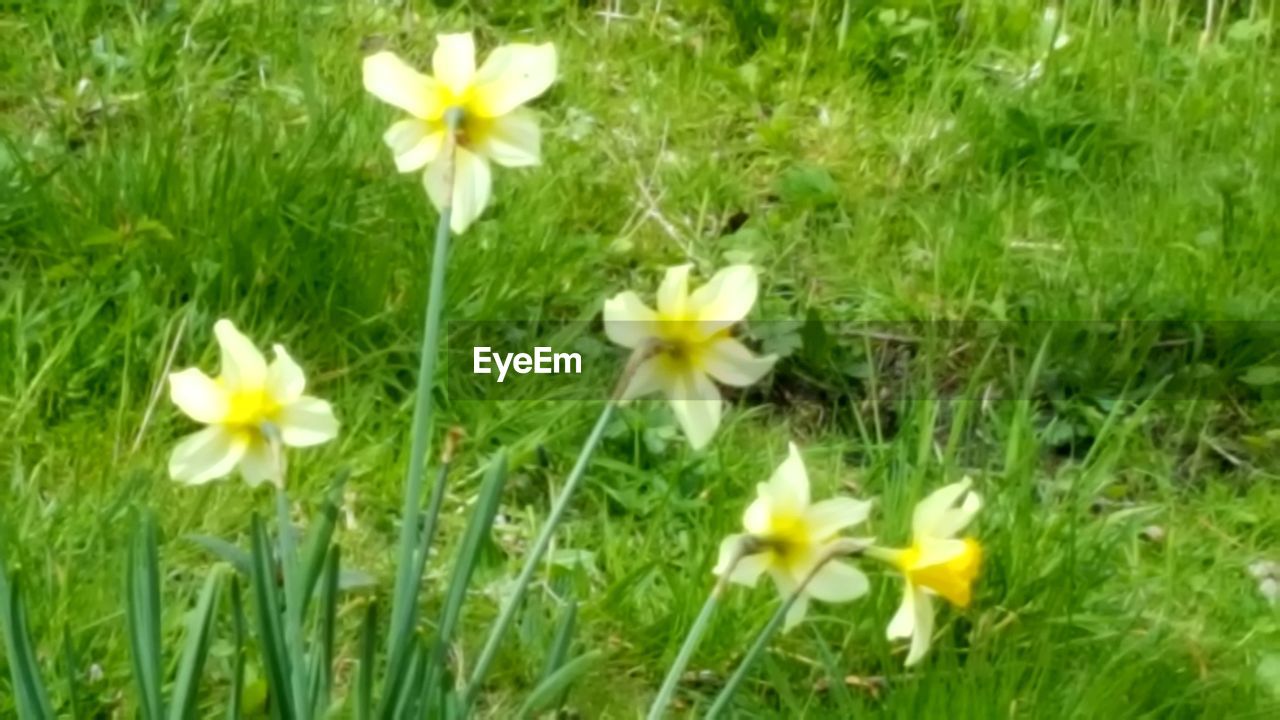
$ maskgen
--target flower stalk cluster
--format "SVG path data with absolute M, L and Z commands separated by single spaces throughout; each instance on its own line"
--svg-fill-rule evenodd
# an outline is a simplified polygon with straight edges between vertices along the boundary
M 516 44 L 499 47 L 478 67 L 471 33 L 438 35 L 430 76 L 419 72 L 393 53 L 380 52 L 363 59 L 363 84 L 371 94 L 406 114 L 382 135 L 397 171 L 421 174 L 428 200 L 439 210 L 424 318 L 413 418 L 408 436 L 403 500 L 384 652 L 378 655 L 380 599 L 373 593 L 359 598 L 367 609 L 350 704 L 357 718 L 468 717 L 478 702 L 494 662 L 614 415 L 633 400 L 661 394 L 692 451 L 708 449 L 724 421 L 727 406 L 722 387 L 747 388 L 767 376 L 779 358 L 754 352 L 735 332 L 758 302 L 760 274 L 748 264 L 723 268 L 693 288 L 691 263 L 667 268 L 650 305 L 634 291 L 618 292 L 603 303 L 604 334 L 631 354 L 561 487 L 465 678 L 448 657 L 483 541 L 493 525 L 506 479 L 506 457 L 500 450 L 490 458 L 435 623 L 421 623 L 420 592 L 451 470 L 461 456 L 459 431 L 450 429 L 429 488 L 427 471 L 434 426 L 435 386 L 451 239 L 474 226 L 492 200 L 492 164 L 516 169 L 541 163 L 541 130 L 528 103 L 546 92 L 557 76 L 555 46 Z M 203 428 L 179 440 L 169 456 L 168 473 L 177 483 L 199 485 L 237 474 L 252 488 L 267 484 L 274 492 L 274 528 L 257 512 L 250 521 L 248 550 L 220 538 L 191 537 L 223 561 L 201 592 L 172 684 L 160 648 L 159 562 L 155 523 L 149 512 L 140 513 L 127 567 L 129 635 L 142 717 L 195 717 L 199 682 L 228 568 L 235 570 L 228 592 L 236 630 L 231 715 L 266 713 L 279 720 L 323 718 L 330 716 L 339 596 L 376 585 L 377 579 L 344 571 L 334 529 L 344 502 L 345 473 L 338 473 L 318 515 L 304 528 L 295 527 L 289 491 L 298 481 L 288 463 L 291 451 L 332 443 L 341 427 L 331 403 L 310 394 L 306 374 L 282 344 L 273 345 L 271 360 L 230 319 L 212 325 L 220 362 L 216 377 L 194 367 L 168 375 L 169 398 L 180 411 Z M 963 534 L 982 505 L 968 479 L 938 489 L 916 505 L 910 544 L 896 549 L 847 532 L 866 523 L 874 503 L 848 496 L 815 500 L 800 449 L 792 442 L 786 456 L 743 511 L 742 530 L 721 541 L 713 588 L 659 689 L 648 718 L 661 717 L 717 608 L 733 584 L 754 587 L 766 576 L 783 599 L 708 714 L 720 714 L 775 630 L 790 630 L 805 620 L 813 603 L 846 604 L 867 594 L 870 581 L 856 562 L 866 557 L 884 562 L 904 579 L 903 603 L 887 625 L 888 639 L 909 639 L 908 666 L 920 663 L 932 643 L 935 597 L 966 608 L 983 558 L 980 544 Z M 0 612 L 21 716 L 52 717 L 27 633 L 21 595 L 0 566 Z M 564 656 L 576 617 L 571 607 L 561 625 L 558 658 L 520 712 L 545 708 L 597 655 Z M 248 590 L 269 701 L 260 707 L 241 707 L 245 694 L 246 618 L 243 587 Z

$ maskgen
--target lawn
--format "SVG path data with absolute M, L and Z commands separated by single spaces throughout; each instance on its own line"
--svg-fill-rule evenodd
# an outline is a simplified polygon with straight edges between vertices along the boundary
M 985 551 L 971 605 L 940 610 L 930 655 L 907 669 L 904 643 L 885 638 L 903 583 L 886 567 L 865 561 L 871 592 L 851 604 L 814 604 L 805 623 L 773 639 L 732 702 L 739 717 L 1240 718 L 1280 715 L 1280 57 L 1277 8 L 1268 0 L 1073 2 L 1057 18 L 1028 0 L 764 0 L 380 2 L 16 0 L 0 8 L 0 297 L 0 558 L 21 578 L 37 655 L 59 716 L 73 716 L 64 648 L 77 657 L 76 717 L 134 717 L 138 708 L 123 605 L 126 552 L 139 507 L 158 514 L 166 654 L 172 669 L 189 610 L 217 559 L 187 536 L 204 533 L 247 545 L 250 515 L 273 513 L 270 491 L 230 479 L 192 488 L 169 480 L 168 453 L 193 427 L 163 392 L 168 371 L 217 365 L 213 322 L 229 317 L 259 344 L 284 343 L 343 423 L 339 439 L 291 459 L 289 489 L 299 523 L 314 515 L 336 470 L 350 470 L 338 531 L 345 565 L 369 574 L 373 585 L 341 596 L 334 696 L 337 716 L 346 717 L 365 606 L 391 593 L 436 214 L 416 174 L 398 174 L 381 136 L 398 114 L 362 89 L 361 59 L 385 48 L 426 69 L 439 32 L 474 30 L 481 53 L 506 42 L 554 42 L 560 58 L 557 83 L 533 104 L 543 128 L 541 167 L 495 171 L 493 203 L 452 246 L 444 311 L 449 361 L 437 375 L 437 436 L 449 425 L 465 431 L 421 596 L 421 636 L 430 637 L 487 461 L 505 447 L 511 473 L 472 582 L 449 663 L 465 674 L 626 358 L 601 329 L 604 300 L 628 288 L 650 301 L 667 267 L 691 262 L 703 281 L 728 264 L 758 268 L 761 298 L 741 333 L 750 346 L 781 357 L 760 385 L 734 391 L 714 443 L 693 450 L 663 401 L 636 401 L 615 415 L 485 685 L 477 715 L 511 718 L 542 675 L 564 606 L 577 603 L 572 653 L 600 652 L 562 702 L 571 717 L 633 718 L 647 708 L 711 587 L 718 548 L 794 440 L 802 450 L 816 498 L 840 494 L 876 499 L 867 534 L 905 545 L 913 504 L 937 487 L 969 475 L 986 503 L 972 529 Z M 765 583 L 728 592 L 680 684 L 672 716 L 700 717 L 780 601 Z M 494 381 L 467 373 L 476 334 L 574 346 L 589 365 L 583 375 Z M 231 619 L 219 616 L 203 678 L 201 717 L 225 717 L 232 671 Z M 261 658 L 249 654 L 245 716 L 267 716 Z M 17 715 L 6 655 L 0 655 L 0 717 Z

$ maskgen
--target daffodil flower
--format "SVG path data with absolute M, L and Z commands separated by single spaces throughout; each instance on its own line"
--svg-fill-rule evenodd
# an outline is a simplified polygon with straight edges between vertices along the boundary
M 196 367 L 169 374 L 170 397 L 183 413 L 208 427 L 182 439 L 170 455 L 169 470 L 173 480 L 194 485 L 224 477 L 237 467 L 248 484 L 256 486 L 266 480 L 282 484 L 281 446 L 302 447 L 324 443 L 336 437 L 339 425 L 328 402 L 303 394 L 306 386 L 304 372 L 279 343 L 274 346 L 274 358 L 269 365 L 260 350 L 227 319 L 217 321 L 214 330 L 221 352 L 221 373 L 215 380 Z
M 854 566 L 843 561 L 827 559 L 828 551 L 844 529 L 862 523 L 869 513 L 871 502 L 841 497 L 811 503 L 807 472 L 795 444 L 790 443 L 788 457 L 776 470 L 769 481 L 758 485 L 757 498 L 746 510 L 743 520 L 746 535 L 732 534 L 722 542 L 715 574 L 722 575 L 727 571 L 737 548 L 747 539 L 761 551 L 741 558 L 729 576 L 729 581 L 754 587 L 761 575 L 768 572 L 784 600 L 791 595 L 813 574 L 788 612 L 783 629 L 791 629 L 804 618 L 810 598 L 829 603 L 848 602 L 865 594 L 868 588 L 867 577 Z
M 913 666 L 923 658 L 930 646 L 934 624 L 933 596 L 939 595 L 957 607 L 967 607 L 971 600 L 972 585 L 979 572 L 982 556 L 981 545 L 973 538 L 956 538 L 970 523 L 982 505 L 980 497 L 971 490 L 971 481 L 966 478 L 936 490 L 917 504 L 912 521 L 913 537 L 911 546 L 905 549 L 869 548 L 867 554 L 890 563 L 902 574 L 906 582 L 903 600 L 887 629 L 888 639 L 910 638 L 911 644 L 905 665 Z
M 714 381 L 741 388 L 755 383 L 772 368 L 777 356 L 757 357 L 729 333 L 734 324 L 744 319 L 756 301 L 759 283 L 755 269 L 747 265 L 731 266 L 716 273 L 709 282 L 690 293 L 688 287 L 689 264 L 670 268 L 657 292 L 657 310 L 651 309 L 633 291 L 622 292 L 604 303 L 604 323 L 607 336 L 618 345 L 652 353 L 637 366 L 623 394 L 624 401 L 662 391 L 691 445 L 696 449 L 706 446 L 720 423 L 723 401 Z
M 365 58 L 363 65 L 364 88 L 381 100 L 410 114 L 411 118 L 394 123 L 382 138 L 393 152 L 397 168 L 404 173 L 425 169 L 424 181 L 428 195 L 437 209 L 451 208 L 450 229 L 461 234 L 478 218 L 489 201 L 491 190 L 490 161 L 512 168 L 540 164 L 540 130 L 533 112 L 520 106 L 542 94 L 554 81 L 557 71 L 557 54 L 553 45 L 510 44 L 495 49 L 477 71 L 473 36 L 469 33 L 437 35 L 437 46 L 432 59 L 434 78 L 418 72 L 393 53 L 383 51 Z M 459 115 L 451 179 L 446 149 L 447 114 Z

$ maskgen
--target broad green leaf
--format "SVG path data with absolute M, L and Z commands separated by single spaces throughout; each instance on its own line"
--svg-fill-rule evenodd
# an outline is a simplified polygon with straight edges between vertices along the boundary
M 170 720 L 194 720 L 197 716 L 197 704 L 200 679 L 210 646 L 214 618 L 216 614 L 218 599 L 221 590 L 222 574 L 219 567 L 215 567 L 206 580 L 186 632 L 184 647 L 170 700 L 169 713 Z
M 599 650 L 593 650 L 579 656 L 561 667 L 550 676 L 544 679 L 529 695 L 516 715 L 521 718 L 529 717 L 533 713 L 548 707 L 564 693 L 572 683 L 585 673 L 603 655 Z
M 1247 384 L 1255 386 L 1268 386 L 1280 383 L 1280 366 L 1255 366 L 1248 369 L 1241 377 L 1241 381 Z
M 294 720 L 295 699 L 291 679 L 290 657 L 282 626 L 282 610 L 278 594 L 278 580 L 272 555 L 272 545 L 261 517 L 255 513 L 252 522 L 252 549 L 253 571 L 251 575 L 251 582 L 258 627 L 258 639 L 271 695 L 272 716 L 280 720 Z
M 0 561 L 0 624 L 3 628 L 3 633 L 15 702 L 20 720 L 41 720 L 54 717 L 47 691 L 40 677 L 39 666 L 29 632 L 25 608 L 21 595 L 21 583 L 16 575 L 11 582 Z
M 126 567 L 127 597 L 126 615 L 130 644 L 130 655 L 139 695 L 139 711 L 144 720 L 161 720 L 164 716 L 162 689 L 163 677 L 163 666 L 161 639 L 161 615 L 157 542 L 154 518 L 148 511 L 138 513 L 137 525 L 130 544 Z

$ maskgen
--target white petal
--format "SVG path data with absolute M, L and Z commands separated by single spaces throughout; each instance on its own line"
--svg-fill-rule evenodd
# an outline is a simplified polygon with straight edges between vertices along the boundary
M 540 161 L 540 131 L 536 114 L 526 109 L 516 109 L 510 113 L 493 119 L 473 141 L 473 149 L 500 165 L 507 167 L 524 167 L 538 165 Z
M 278 417 L 282 441 L 285 445 L 293 447 L 306 447 L 326 442 L 337 436 L 339 424 L 328 402 L 311 396 L 302 396 L 298 400 L 283 408 Z
M 911 641 L 911 647 L 905 662 L 905 666 L 910 667 L 919 662 L 927 652 L 931 644 L 934 624 L 933 608 L 931 599 L 921 590 L 913 588 L 913 610 L 915 626 Z
M 772 508 L 775 513 L 793 516 L 805 513 L 810 503 L 810 491 L 806 468 L 795 444 L 789 442 L 788 457 L 776 469 L 770 479 L 767 486 Z
M 784 621 L 783 632 L 790 630 L 802 622 L 807 613 L 809 598 L 808 593 L 801 593 L 796 599 L 788 611 Z M 797 584 L 790 576 L 780 571 L 771 571 L 770 574 L 775 584 L 782 602 L 785 603 L 795 591 Z
M 862 523 L 869 514 L 871 502 L 842 497 L 838 497 L 817 502 L 808 507 L 805 513 L 805 519 L 812 537 L 819 540 L 824 540 L 838 533 L 843 529 Z
M 607 300 L 604 305 L 603 314 L 604 329 L 608 338 L 613 342 L 624 347 L 635 348 L 656 335 L 654 321 L 657 315 L 633 292 L 627 291 L 618 294 Z
M 768 567 L 768 559 L 762 554 L 754 554 L 740 557 L 729 578 L 730 582 L 753 587 L 757 584 L 759 578 Z M 722 575 L 728 568 L 729 562 L 742 539 L 743 535 L 730 535 L 723 540 L 721 544 L 716 568 L 713 572 L 717 575 Z
M 221 378 L 227 387 L 234 389 L 241 388 L 262 388 L 266 380 L 266 360 L 251 340 L 244 335 L 228 319 L 220 319 L 215 324 L 214 329 L 216 337 L 221 349 Z
M 689 307 L 696 315 L 703 333 L 710 334 L 716 332 L 744 319 L 748 314 L 756 301 L 759 283 L 756 270 L 749 265 L 737 265 L 720 270 L 704 285 L 693 292 L 689 298 Z
M 866 594 L 869 588 L 868 579 L 862 572 L 850 564 L 836 560 L 831 560 L 821 567 L 805 588 L 806 592 L 817 600 L 830 603 L 848 602 Z
M 696 450 L 705 447 L 713 436 L 720 422 L 723 402 L 713 383 L 704 375 L 696 373 L 689 376 L 675 379 L 675 385 L 664 388 L 676 418 L 692 448 Z
M 745 387 L 755 383 L 772 368 L 777 359 L 774 355 L 755 357 L 741 342 L 732 338 L 724 338 L 716 341 L 707 348 L 703 359 L 705 371 L 721 383 L 736 387 Z
M 953 537 L 963 531 L 971 522 L 982 506 L 982 500 L 976 492 L 971 490 L 965 496 L 959 507 L 944 512 L 935 522 L 933 531 L 937 537 Z
M 767 483 L 761 483 L 757 486 L 758 496 L 747 508 L 743 517 L 743 525 L 747 532 L 756 536 L 764 536 L 768 534 L 771 528 L 773 515 L 772 494 Z
M 732 582 L 754 588 L 758 583 L 759 579 L 769 566 L 769 559 L 763 554 L 754 554 L 742 558 L 730 578 Z
M 169 459 L 169 473 L 174 480 L 188 484 L 199 484 L 223 477 L 231 472 L 244 454 L 248 443 L 245 434 L 230 432 L 220 426 L 213 426 L 184 437 L 175 447 Z
M 683 317 L 688 299 L 688 276 L 692 266 L 687 264 L 668 268 L 657 292 L 657 307 L 658 313 L 668 320 Z
M 656 358 L 649 358 L 638 365 L 621 397 L 623 401 L 633 400 L 662 390 L 665 385 L 663 380 L 660 360 Z
M 936 532 L 937 527 L 947 512 L 953 509 L 956 504 L 970 488 L 970 480 L 966 478 L 961 481 L 941 487 L 923 499 L 917 504 L 913 514 L 913 533 L 917 536 L 939 536 Z
M 886 637 L 890 640 L 911 637 L 914 633 L 916 624 L 915 617 L 914 590 L 909 584 L 904 587 L 904 592 L 902 601 L 887 627 Z
M 397 169 L 401 172 L 411 172 L 423 168 L 437 157 L 444 142 L 445 134 L 442 130 L 433 132 L 427 124 L 419 120 L 404 120 L 393 124 L 383 137 L 384 142 L 392 151 Z
M 381 100 L 405 111 L 418 118 L 436 120 L 442 117 L 445 108 L 440 101 L 440 88 L 433 79 L 415 70 L 393 53 L 384 51 L 365 58 L 363 62 L 363 81 L 365 89 Z
M 475 77 L 475 50 L 473 36 L 469 33 L 443 34 L 437 36 L 437 47 L 433 55 L 432 65 L 434 77 L 457 97 L 464 95 L 472 84 Z
M 217 382 L 197 368 L 191 368 L 168 375 L 171 399 L 185 415 L 198 422 L 209 424 L 221 422 L 228 412 L 228 400 L 225 393 Z
M 306 383 L 304 372 L 281 344 L 274 344 L 273 351 L 275 356 L 267 370 L 267 389 L 273 399 L 280 405 L 287 405 L 299 399 L 305 390 Z
M 267 481 L 279 484 L 283 483 L 282 470 L 278 466 L 278 458 L 268 442 L 260 438 L 256 438 L 249 443 L 245 453 L 238 463 L 238 469 L 245 482 L 252 487 L 256 487 Z
M 915 539 L 920 552 L 915 561 L 915 567 L 929 567 L 947 562 L 963 554 L 968 551 L 968 544 L 963 540 L 956 539 L 938 538 L 923 536 Z
M 461 147 L 456 147 L 451 225 L 454 233 L 461 234 L 480 216 L 489 202 L 491 191 L 491 173 L 487 160 Z
M 496 117 L 507 114 L 519 106 L 540 95 L 554 82 L 557 72 L 557 54 L 554 46 L 549 43 L 543 45 L 513 44 L 499 47 L 488 56 L 477 74 L 474 106 L 477 112 L 486 117 Z

